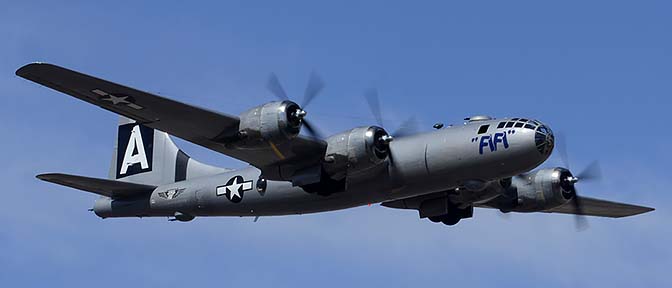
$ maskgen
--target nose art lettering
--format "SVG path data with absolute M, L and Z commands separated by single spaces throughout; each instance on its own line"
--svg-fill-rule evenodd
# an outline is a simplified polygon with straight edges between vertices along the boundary
M 505 149 L 509 149 L 509 144 L 507 136 L 507 132 L 499 132 L 492 135 L 485 135 L 480 137 L 480 141 L 478 141 L 479 145 L 479 154 L 484 155 L 484 148 L 489 148 L 490 152 L 496 152 L 500 146 Z M 473 139 L 472 142 L 476 142 Z

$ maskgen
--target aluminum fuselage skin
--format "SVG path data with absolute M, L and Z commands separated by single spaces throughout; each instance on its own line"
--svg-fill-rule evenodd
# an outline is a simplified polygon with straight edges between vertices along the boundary
M 245 168 L 160 186 L 149 196 L 135 199 L 115 200 L 104 197 L 97 200 L 94 206 L 95 213 L 100 217 L 173 216 L 178 212 L 196 216 L 266 216 L 300 214 L 337 210 L 427 194 L 461 187 L 469 190 L 478 191 L 489 182 L 521 174 L 530 171 L 546 160 L 550 154 L 540 152 L 535 143 L 535 130 L 523 128 L 496 128 L 503 120 L 477 121 L 396 139 L 390 143 L 391 160 L 357 175 L 348 176 L 344 190 L 326 195 L 319 193 L 308 193 L 302 188 L 283 181 L 268 181 L 265 191 L 259 192 L 256 188 L 261 175 L 260 170 L 252 166 Z M 233 202 L 224 195 L 218 195 L 217 190 L 237 175 L 247 181 L 251 181 L 252 189 L 242 193 L 241 201 Z M 161 193 L 178 188 L 182 193 L 171 199 L 161 197 Z M 493 195 L 477 196 L 474 201 L 482 200 Z M 479 134 L 482 125 L 489 125 L 489 129 Z

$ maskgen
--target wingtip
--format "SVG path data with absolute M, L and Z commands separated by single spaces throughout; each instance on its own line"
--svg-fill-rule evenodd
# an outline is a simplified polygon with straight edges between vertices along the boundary
M 33 62 L 25 65 L 16 70 L 15 75 L 25 78 L 30 72 L 32 70 L 37 67 L 43 66 L 47 65 L 52 66 L 54 65 L 48 63 L 42 62 Z
M 49 181 L 55 176 L 60 175 L 57 173 L 42 173 L 44 174 L 39 174 L 35 176 L 38 179 L 44 181 Z
M 623 217 L 633 216 L 648 213 L 656 210 L 654 209 L 656 208 L 642 206 L 638 206 L 639 210 L 634 213 L 633 213 L 630 215 L 624 215 Z

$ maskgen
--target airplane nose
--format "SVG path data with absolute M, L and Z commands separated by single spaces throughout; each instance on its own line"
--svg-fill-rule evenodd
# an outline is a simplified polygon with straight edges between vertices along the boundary
M 541 124 L 536 128 L 534 137 L 535 141 L 535 145 L 538 151 L 544 156 L 548 157 L 552 153 L 555 143 L 555 139 L 552 131 L 546 124 Z

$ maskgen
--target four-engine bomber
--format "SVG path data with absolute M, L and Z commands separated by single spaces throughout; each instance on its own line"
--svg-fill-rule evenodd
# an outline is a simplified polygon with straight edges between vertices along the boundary
M 276 77 L 272 77 L 268 87 L 281 99 L 252 108 L 236 117 L 182 103 L 49 64 L 33 63 L 16 70 L 17 75 L 121 115 L 109 179 L 103 179 L 55 173 L 37 175 L 40 179 L 102 195 L 95 203 L 93 210 L 101 218 L 166 216 L 179 221 L 190 221 L 199 216 L 267 216 L 323 212 L 377 203 L 387 207 L 418 210 L 420 217 L 450 225 L 473 216 L 474 207 L 492 208 L 507 212 L 547 212 L 610 217 L 623 217 L 649 212 L 651 208 L 579 196 L 575 185 L 581 181 L 596 177 L 597 165 L 575 176 L 565 167 L 533 171 L 550 156 L 555 146 L 555 136 L 549 127 L 539 121 L 527 118 L 496 119 L 485 116 L 469 117 L 463 125 L 450 126 L 436 125 L 433 131 L 395 137 L 379 126 L 358 127 L 323 138 L 307 120 L 305 106 L 323 89 L 321 80 L 312 76 L 301 106 L 289 100 Z M 249 163 L 249 167 L 232 170 L 199 163 L 175 146 L 168 134 Z M 377 99 L 367 98 L 371 106 Z M 306 127 L 307 137 L 300 133 Z

